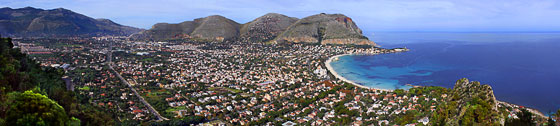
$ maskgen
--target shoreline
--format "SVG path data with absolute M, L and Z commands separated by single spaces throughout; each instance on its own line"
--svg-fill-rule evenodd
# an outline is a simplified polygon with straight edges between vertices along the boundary
M 330 57 L 329 59 L 325 61 L 325 65 L 327 70 L 334 76 L 338 79 L 351 84 L 357 87 L 362 88 L 373 90 L 379 90 L 388 92 L 392 92 L 393 90 L 386 89 L 374 88 L 359 84 L 349 80 L 345 78 L 340 75 L 334 70 L 330 64 L 333 60 L 334 59 L 344 56 L 353 55 L 360 55 L 358 54 L 354 54 L 350 53 L 352 54 L 341 54 Z M 531 108 L 527 107 L 523 107 L 525 108 L 532 113 L 542 117 L 544 118 L 548 118 L 545 114 L 536 109 Z M 497 100 L 497 104 L 502 104 L 512 106 L 519 106 L 521 105 L 513 104 L 508 102 Z M 413 86 L 415 85 L 412 85 L 408 84 L 408 85 Z M 374 55 L 376 54 L 371 54 Z M 420 87 L 422 86 L 417 86 Z
M 333 59 L 338 58 L 342 56 L 352 55 L 356 55 L 354 54 L 339 54 L 341 55 L 336 55 L 331 57 L 327 60 L 325 61 L 325 65 L 328 71 L 336 78 L 343 81 L 347 83 L 349 83 L 357 87 L 368 89 L 381 90 L 381 91 L 392 92 L 393 90 L 386 89 L 374 88 L 359 84 L 349 80 L 345 78 L 340 75 L 334 70 L 330 64 L 331 63 Z

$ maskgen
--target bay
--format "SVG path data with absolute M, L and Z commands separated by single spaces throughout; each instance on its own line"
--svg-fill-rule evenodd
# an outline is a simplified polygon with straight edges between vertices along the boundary
M 560 33 L 377 33 L 371 38 L 379 44 L 386 48 L 406 47 L 412 50 L 408 52 L 374 55 L 356 55 L 342 56 L 336 61 L 330 63 L 337 73 L 350 80 L 363 85 L 376 88 L 391 89 L 407 89 L 411 87 L 405 84 L 425 86 L 440 86 L 450 88 L 454 86 L 455 81 L 461 78 L 467 78 L 472 81 L 479 81 L 484 84 L 491 85 L 498 100 L 504 101 L 537 109 L 544 113 L 552 112 L 560 108 Z

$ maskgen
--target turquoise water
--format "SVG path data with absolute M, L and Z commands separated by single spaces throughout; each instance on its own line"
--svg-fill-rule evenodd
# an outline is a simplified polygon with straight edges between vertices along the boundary
M 468 78 L 472 81 L 479 81 L 484 84 L 492 85 L 496 97 L 500 100 L 538 109 L 545 113 L 559 109 L 560 103 L 560 33 L 378 33 L 372 39 L 386 48 L 403 47 L 411 48 L 409 52 L 376 55 L 374 56 L 356 55 L 344 56 L 331 63 L 332 67 L 342 76 L 357 83 L 370 87 L 388 89 L 406 89 L 411 88 L 405 84 L 427 86 L 440 86 L 451 88 L 456 80 L 463 78 Z

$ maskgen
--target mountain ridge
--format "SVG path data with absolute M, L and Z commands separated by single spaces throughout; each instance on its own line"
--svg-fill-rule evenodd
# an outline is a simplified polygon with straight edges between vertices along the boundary
M 37 8 L 29 7 L 13 9 L 8 7 L 0 8 L 0 34 L 7 36 L 30 37 L 62 37 L 85 36 L 119 35 L 126 36 L 141 31 L 142 29 L 122 25 L 114 22 L 108 19 L 95 19 L 79 13 L 63 8 L 59 8 L 47 10 Z
M 268 13 L 247 23 L 241 24 L 222 16 L 216 15 L 200 18 L 175 24 L 165 23 L 157 23 L 147 30 L 133 35 L 130 37 L 137 40 L 157 40 L 180 39 L 189 39 L 207 41 L 232 41 L 237 40 L 247 42 L 260 42 L 283 43 L 288 42 L 301 43 L 340 44 L 373 45 L 377 45 L 363 35 L 361 30 L 352 19 L 342 14 L 327 14 L 323 13 L 310 16 L 300 19 L 276 13 Z M 208 22 L 213 22 L 212 25 L 203 25 Z

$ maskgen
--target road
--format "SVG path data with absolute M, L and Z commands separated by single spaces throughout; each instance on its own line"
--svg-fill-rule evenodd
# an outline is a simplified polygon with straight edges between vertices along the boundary
M 109 46 L 108 55 L 108 66 L 116 75 L 120 80 L 130 88 L 143 104 L 147 107 L 150 112 L 154 114 L 157 118 L 156 122 L 157 121 L 170 120 L 160 115 L 158 111 L 157 111 L 146 101 L 145 100 L 136 90 L 133 86 L 129 84 L 129 82 L 125 79 L 115 70 L 114 71 L 112 60 L 112 42 Z

